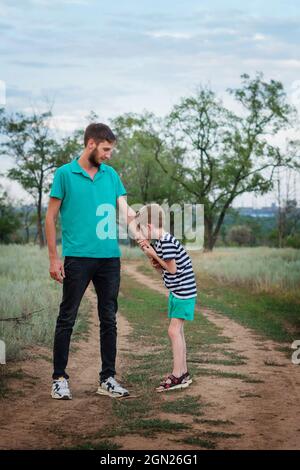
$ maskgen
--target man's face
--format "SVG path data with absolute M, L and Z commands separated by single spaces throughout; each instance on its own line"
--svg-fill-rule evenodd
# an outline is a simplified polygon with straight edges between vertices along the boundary
M 89 158 L 90 163 L 94 166 L 97 167 L 103 162 L 107 160 L 110 160 L 115 144 L 107 141 L 100 142 L 98 145 L 93 139 L 90 139 L 90 142 L 88 143 L 88 147 L 91 151 Z

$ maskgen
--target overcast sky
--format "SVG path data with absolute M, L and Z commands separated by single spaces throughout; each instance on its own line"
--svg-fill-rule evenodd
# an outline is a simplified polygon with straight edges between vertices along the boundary
M 247 3 L 236 0 L 114 0 L 110 2 L 99 0 L 0 0 L 0 79 L 6 84 L 6 107 L 10 110 L 30 110 L 33 106 L 41 109 L 46 99 L 54 104 L 55 123 L 60 129 L 68 131 L 85 125 L 84 117 L 92 110 L 96 111 L 103 121 L 123 112 L 140 112 L 147 109 L 161 115 L 166 114 L 180 97 L 192 93 L 199 84 L 209 85 L 223 98 L 226 94 L 226 89 L 240 84 L 240 74 L 262 71 L 267 79 L 274 78 L 282 81 L 290 98 L 299 108 L 296 87 L 300 88 L 300 0 L 253 0 Z M 0 161 L 0 171 L 6 170 L 12 162 Z M 240 201 L 247 204 L 253 201 L 252 197 Z M 262 202 L 269 202 L 272 198 L 265 198 Z

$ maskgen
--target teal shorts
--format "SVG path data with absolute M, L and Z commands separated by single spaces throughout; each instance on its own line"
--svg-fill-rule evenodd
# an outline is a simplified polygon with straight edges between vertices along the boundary
M 187 320 L 194 320 L 194 313 L 196 302 L 196 297 L 191 298 L 187 299 L 182 299 L 175 297 L 170 291 L 169 295 L 168 308 L 168 318 L 177 318 Z

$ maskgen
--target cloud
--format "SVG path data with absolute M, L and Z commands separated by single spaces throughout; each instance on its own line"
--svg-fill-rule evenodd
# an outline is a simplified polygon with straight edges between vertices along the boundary
M 256 41 L 265 41 L 267 38 L 268 37 L 264 35 L 259 33 L 255 33 L 253 37 L 253 40 Z
M 152 32 L 144 33 L 148 36 L 159 39 L 161 38 L 180 39 L 190 39 L 194 36 L 189 33 L 181 32 L 176 32 L 158 31 L 154 31 Z
M 68 68 L 74 68 L 79 67 L 79 64 L 63 63 L 54 63 L 38 61 L 14 60 L 16 61 L 10 61 L 10 63 L 21 67 L 25 67 L 41 69 L 50 68 L 57 68 L 61 69 Z

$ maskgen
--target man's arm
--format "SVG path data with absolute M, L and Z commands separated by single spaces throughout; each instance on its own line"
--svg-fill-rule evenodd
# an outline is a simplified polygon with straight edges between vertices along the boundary
M 119 211 L 119 221 L 124 224 L 128 226 L 129 233 L 134 240 L 138 240 L 142 238 L 141 234 L 137 227 L 137 225 L 135 221 L 136 212 L 127 204 L 127 200 L 126 196 L 120 196 L 117 200 L 118 207 Z
M 54 197 L 50 197 L 46 216 L 45 223 L 45 229 L 48 248 L 49 258 L 50 264 L 49 271 L 51 278 L 61 283 L 62 283 L 65 276 L 64 268 L 63 263 L 59 256 L 57 252 L 56 239 L 56 224 L 58 215 L 62 200 Z

